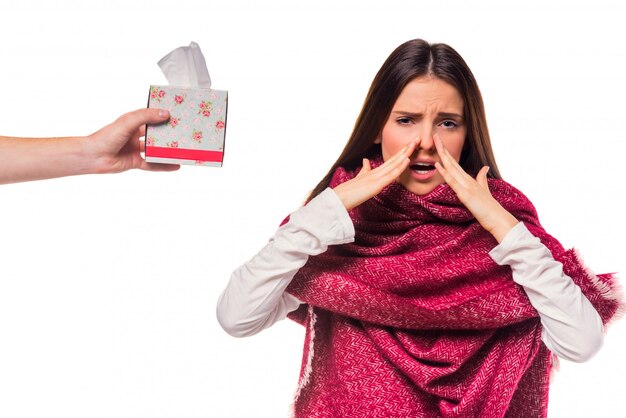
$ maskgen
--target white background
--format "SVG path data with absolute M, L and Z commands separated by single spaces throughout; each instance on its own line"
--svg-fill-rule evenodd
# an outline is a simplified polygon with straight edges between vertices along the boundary
M 0 136 L 40 136 L 87 135 L 129 110 L 146 106 L 149 85 L 166 82 L 155 62 L 174 48 L 197 40 L 206 56 L 214 88 L 230 90 L 225 166 L 221 168 L 184 167 L 173 175 L 132 172 L 116 175 L 76 177 L 0 187 L 0 417 L 285 417 L 298 378 L 304 329 L 287 320 L 250 339 L 234 339 L 223 333 L 215 319 L 216 300 L 232 271 L 262 247 L 286 214 L 296 209 L 343 149 L 373 76 L 391 50 L 412 37 L 450 44 L 466 59 L 482 88 L 495 151 L 503 177 L 526 193 L 537 206 L 544 227 L 568 246 L 577 247 L 595 272 L 626 272 L 624 185 L 626 66 L 624 8 L 619 1 L 508 2 L 392 1 L 296 2 L 285 0 L 249 1 L 3 1 L 0 7 Z M 620 415 L 626 371 L 626 320 L 611 326 L 602 351 L 586 365 L 563 362 L 551 388 L 550 417 L 608 417 Z

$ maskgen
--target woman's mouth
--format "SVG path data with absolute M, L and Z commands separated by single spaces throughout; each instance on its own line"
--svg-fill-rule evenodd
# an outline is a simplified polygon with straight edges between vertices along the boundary
M 435 170 L 434 162 L 414 162 L 409 167 L 411 174 L 412 178 L 423 181 L 428 180 L 436 173 L 436 168 Z

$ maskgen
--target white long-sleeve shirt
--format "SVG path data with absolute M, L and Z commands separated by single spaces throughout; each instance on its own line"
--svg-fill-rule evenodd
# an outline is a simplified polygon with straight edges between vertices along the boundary
M 328 188 L 290 216 L 289 222 L 282 226 L 264 248 L 250 260 L 234 271 L 226 288 L 219 297 L 217 308 L 217 318 L 224 330 L 232 336 L 240 337 L 253 335 L 283 319 L 303 303 L 285 290 L 299 269 L 305 265 L 309 256 L 320 254 L 327 250 L 328 246 L 352 242 L 355 234 L 352 222 L 345 208 L 333 190 Z M 601 318 L 577 285 L 563 272 L 562 264 L 554 260 L 548 249 L 520 221 L 489 254 L 496 263 L 511 266 L 513 280 L 524 288 L 531 303 L 538 313 L 542 324 L 542 340 L 550 350 L 560 358 L 581 363 L 591 358 L 603 345 L 604 333 Z

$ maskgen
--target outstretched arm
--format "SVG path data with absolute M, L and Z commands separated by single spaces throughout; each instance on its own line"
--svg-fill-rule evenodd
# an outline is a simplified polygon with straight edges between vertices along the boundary
M 163 123 L 169 119 L 169 111 L 154 109 L 140 109 L 123 115 L 114 122 L 86 137 L 34 138 L 17 138 L 0 136 L 0 184 L 4 184 L 84 174 L 107 173 L 116 173 L 136 168 L 153 171 L 172 171 L 178 169 L 177 165 L 154 164 L 146 163 L 140 154 L 145 144 L 139 138 L 145 134 L 145 123 Z

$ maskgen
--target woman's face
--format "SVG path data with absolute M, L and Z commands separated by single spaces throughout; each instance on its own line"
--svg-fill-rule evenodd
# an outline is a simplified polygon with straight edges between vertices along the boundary
M 445 147 L 458 163 L 466 136 L 466 127 L 463 114 L 464 104 L 459 92 L 451 85 L 433 76 L 423 76 L 410 81 L 404 88 L 393 106 L 391 113 L 383 128 L 381 136 L 376 142 L 381 143 L 383 160 L 389 159 L 412 140 L 421 139 L 418 147 L 411 157 L 411 165 L 399 176 L 399 182 L 408 190 L 418 195 L 426 194 L 445 181 L 434 167 L 435 162 L 441 161 L 434 144 L 433 135 L 437 133 Z

